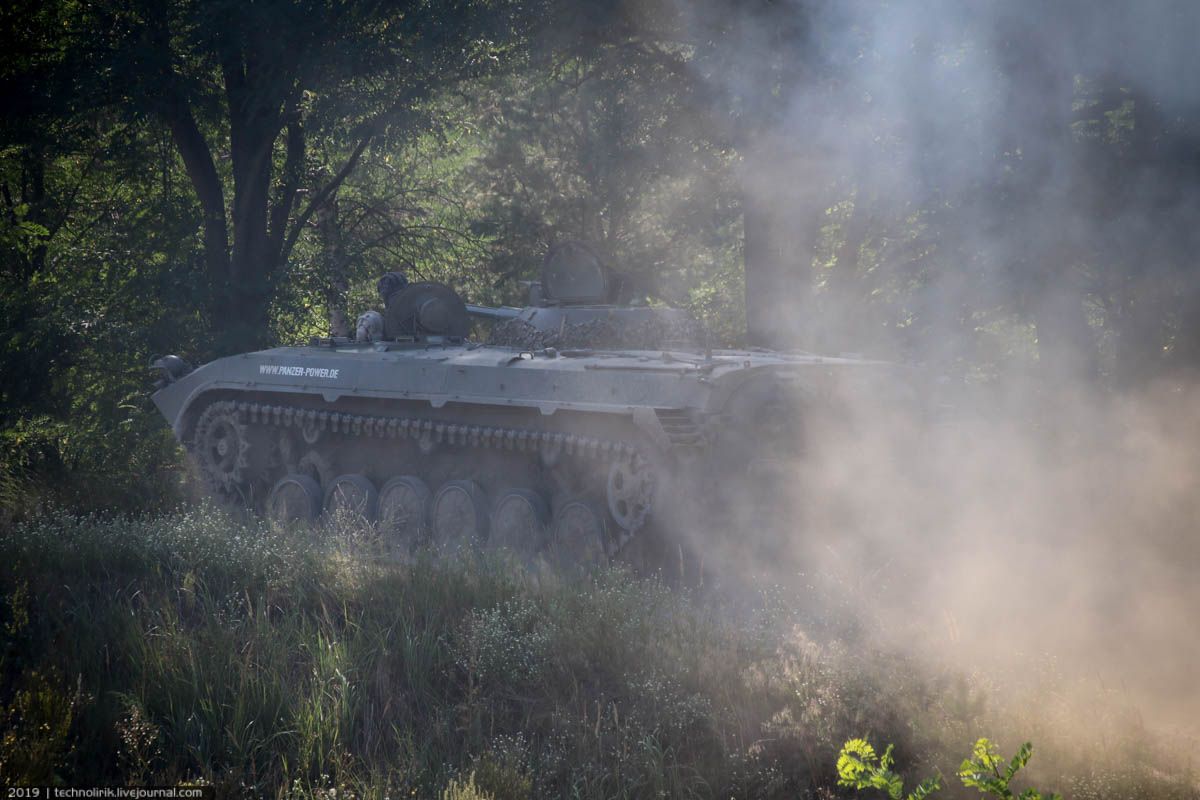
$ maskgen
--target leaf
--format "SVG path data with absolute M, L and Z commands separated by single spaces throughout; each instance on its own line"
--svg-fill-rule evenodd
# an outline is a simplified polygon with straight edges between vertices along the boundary
M 876 762 L 877 758 L 874 748 L 864 739 L 850 739 L 844 744 L 837 761 L 837 768 L 840 786 L 851 786 L 857 788 L 863 788 L 860 784 L 864 776 L 873 766 Z
M 883 770 L 889 770 L 895 761 L 892 754 L 895 745 L 889 744 L 880 758 L 879 767 Z
M 940 776 L 927 779 L 919 784 L 908 796 L 907 800 L 924 800 L 942 788 Z
M 1025 742 L 1020 747 L 1018 751 L 1014 756 L 1006 770 L 1006 777 L 1009 781 L 1014 777 L 1016 773 L 1026 765 L 1030 759 L 1032 754 L 1032 742 Z
M 844 744 L 837 762 L 839 776 L 838 785 L 860 789 L 873 788 L 885 792 L 890 800 L 904 800 L 904 782 L 902 777 L 888 768 L 894 763 L 892 755 L 893 746 L 889 745 L 880 757 L 866 739 L 851 739 Z M 922 800 L 940 787 L 940 777 L 926 780 L 906 800 Z

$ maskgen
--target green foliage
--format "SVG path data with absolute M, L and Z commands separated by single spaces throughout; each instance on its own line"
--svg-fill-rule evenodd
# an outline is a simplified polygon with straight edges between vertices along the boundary
M 964 786 L 977 789 L 983 794 L 989 794 L 1003 800 L 1062 800 L 1059 794 L 1044 794 L 1030 787 L 1015 796 L 1009 784 L 1019 771 L 1026 766 L 1032 755 L 1032 743 L 1024 742 L 1010 761 L 1006 764 L 991 741 L 981 737 L 974 745 L 971 756 L 963 761 L 957 773 Z
M 864 739 L 851 739 L 844 744 L 837 761 L 838 785 L 859 789 L 875 788 L 884 791 L 891 800 L 923 800 L 941 788 L 940 777 L 935 777 L 924 781 L 908 794 L 904 794 L 904 782 L 901 776 L 891 770 L 893 745 L 889 745 L 882 755 L 877 755 L 873 747 Z
M 889 744 L 882 756 L 877 755 L 872 745 L 865 739 L 858 738 L 845 741 L 837 761 L 838 785 L 857 789 L 877 789 L 886 793 L 890 800 L 923 800 L 942 788 L 940 777 L 925 780 L 911 793 L 905 796 L 903 778 L 891 770 L 893 746 Z M 1011 760 L 1006 763 L 990 740 L 981 737 L 974 745 L 971 756 L 963 761 L 957 773 L 964 787 L 977 789 L 980 793 L 1004 800 L 1063 800 L 1057 793 L 1044 794 L 1032 787 L 1015 795 L 1009 784 L 1028 763 L 1032 755 L 1032 743 L 1023 743 Z

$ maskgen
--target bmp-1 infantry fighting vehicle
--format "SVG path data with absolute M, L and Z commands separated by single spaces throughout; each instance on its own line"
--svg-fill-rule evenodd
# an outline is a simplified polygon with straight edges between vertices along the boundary
M 843 376 L 873 362 L 759 350 L 733 351 L 707 349 L 695 324 L 679 310 L 614 304 L 619 288 L 610 271 L 583 245 L 566 244 L 551 250 L 525 309 L 468 306 L 447 286 L 390 273 L 378 284 L 385 308 L 360 316 L 355 337 L 325 339 L 219 359 L 193 370 L 176 355 L 157 360 L 161 386 L 152 399 L 191 454 L 212 493 L 282 522 L 309 521 L 340 507 L 376 521 L 393 543 L 457 545 L 468 542 L 585 563 L 603 562 L 643 533 L 713 518 L 725 493 L 802 445 L 804 409 L 821 404 Z M 472 317 L 492 323 L 487 343 L 471 341 Z

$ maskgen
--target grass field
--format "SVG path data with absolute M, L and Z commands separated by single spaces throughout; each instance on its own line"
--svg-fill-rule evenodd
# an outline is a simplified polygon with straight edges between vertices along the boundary
M 279 531 L 241 524 L 209 508 L 144 519 L 48 516 L 0 532 L 0 784 L 214 784 L 222 797 L 581 797 L 842 797 L 834 765 L 843 741 L 858 736 L 896 745 L 897 769 L 916 778 L 939 770 L 951 775 L 975 738 L 987 734 L 1010 750 L 1025 737 L 1035 740 L 1029 779 L 1072 798 L 1198 798 L 1190 743 L 1158 737 L 1121 711 L 1105 715 L 1105 725 L 1077 726 L 1055 707 L 1053 684 L 1034 677 L 1016 693 L 870 645 L 863 625 L 845 624 L 777 586 L 736 603 L 616 571 L 576 578 L 531 575 L 497 561 L 424 557 L 405 564 L 379 557 L 368 530 Z

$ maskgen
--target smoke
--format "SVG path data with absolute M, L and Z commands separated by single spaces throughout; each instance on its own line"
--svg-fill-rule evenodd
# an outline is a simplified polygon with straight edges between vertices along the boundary
M 1200 517 L 1200 453 L 1194 445 L 1200 433 L 1200 387 L 1163 383 L 1119 398 L 1087 394 L 1049 405 L 1020 395 L 957 410 L 927 429 L 860 398 L 855 413 L 855 438 L 825 437 L 808 463 L 797 469 L 804 520 L 793 540 L 796 561 L 805 570 L 836 577 L 843 587 L 853 587 L 861 611 L 877 621 L 892 644 L 936 655 L 959 667 L 1013 675 L 1051 657 L 1077 680 L 1124 688 L 1124 701 L 1158 722 L 1194 724 L 1200 703 L 1194 684 L 1200 649 L 1196 622 L 1200 592 L 1194 569 L 1200 558 L 1196 522 Z
M 1106 389 L 1179 345 L 1187 330 L 1187 300 L 1200 290 L 1192 265 L 1197 246 L 1198 184 L 1180 177 L 1195 167 L 1196 138 L 1179 153 L 1162 143 L 1194 124 L 1200 105 L 1193 78 L 1200 73 L 1200 5 L 1193 3 L 872 2 L 741 4 L 682 3 L 679 8 L 698 38 L 720 43 L 695 69 L 738 109 L 748 259 L 759 235 L 771 242 L 763 262 L 784 278 L 747 275 L 751 314 L 768 320 L 774 334 L 817 350 L 863 350 L 956 371 L 963 383 L 938 398 L 947 408 L 920 422 L 887 395 L 848 391 L 854 436 L 817 424 L 809 459 L 795 469 L 795 503 L 781 521 L 801 570 L 838 579 L 897 642 L 965 667 L 1014 671 L 1051 656 L 1071 675 L 1124 688 L 1127 700 L 1162 722 L 1193 723 L 1200 711 L 1195 682 L 1200 656 L 1200 386 L 1169 370 Z M 1150 327 L 1144 358 L 1119 358 Z M 1005 360 L 987 349 L 998 341 L 1007 353 L 1026 343 L 1030 353 Z M 853 286 L 837 273 L 848 259 L 859 268 Z M 991 369 L 982 384 L 963 366 L 983 362 Z M 928 377 L 914 380 L 926 395 L 935 385 Z M 822 251 L 829 241 L 843 241 L 840 254 Z M 739 559 L 735 546 L 712 557 Z
M 1148 309 L 1169 292 L 1180 298 L 1194 294 L 1191 257 L 1197 248 L 1195 158 L 1197 96 L 1183 88 L 1199 64 L 1189 38 L 1200 22 L 1195 4 L 1161 3 L 1139 8 L 1115 3 L 868 3 L 766 3 L 760 19 L 747 21 L 725 8 L 687 5 L 693 27 L 730 34 L 719 55 L 697 61 L 704 80 L 714 80 L 740 114 L 736 133 L 747 213 L 747 258 L 759 267 L 747 275 L 753 318 L 768 338 L 818 350 L 857 350 L 941 362 L 977 359 L 985 327 L 1015 308 L 1038 332 L 1043 360 L 1077 372 L 1096 372 L 1098 352 L 1114 343 L 1098 341 L 1094 323 L 1100 319 L 1128 345 L 1158 359 L 1145 332 L 1163 324 Z

